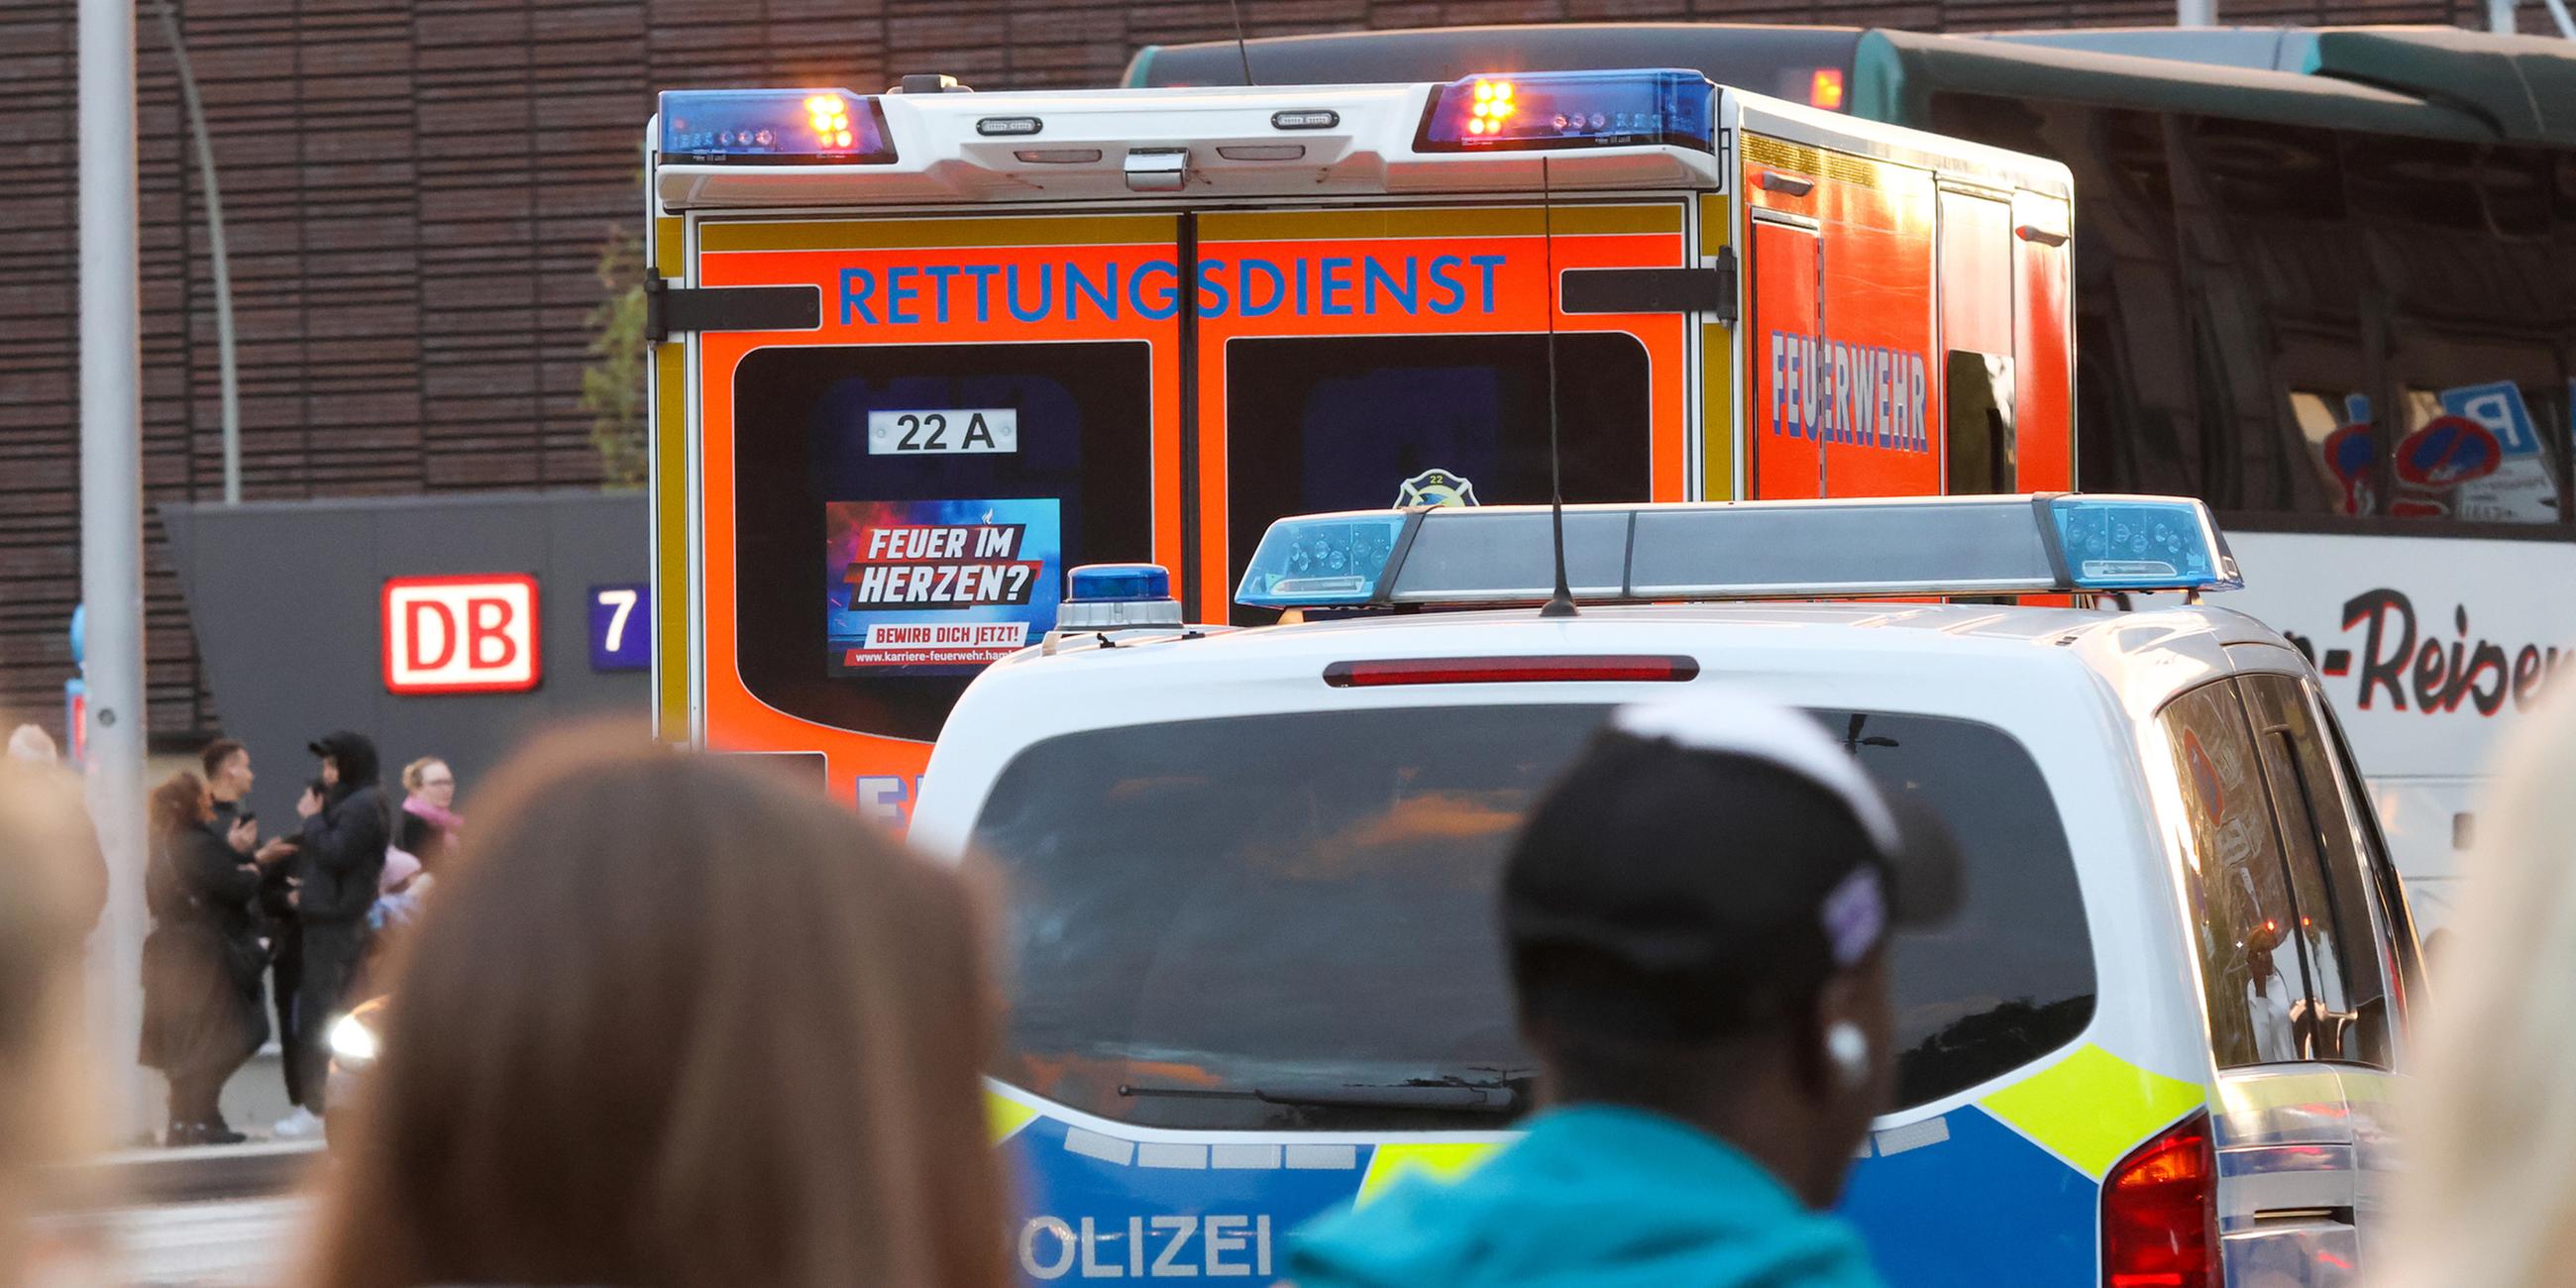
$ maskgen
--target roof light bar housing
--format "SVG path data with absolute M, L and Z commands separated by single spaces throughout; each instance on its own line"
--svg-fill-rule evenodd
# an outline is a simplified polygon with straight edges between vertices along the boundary
M 1166 199 L 1175 191 L 1215 197 L 1380 196 L 1415 193 L 1482 193 L 1545 184 L 1560 192 L 1673 188 L 1723 192 L 1736 181 L 1735 169 L 1713 150 L 1713 92 L 1703 79 L 1663 93 L 1674 111 L 1621 105 L 1672 73 L 1584 73 L 1605 90 L 1585 100 L 1579 131 L 1568 99 L 1564 136 L 1515 140 L 1524 108 L 1503 115 L 1500 129 L 1420 144 L 1435 100 L 1464 94 L 1466 118 L 1495 122 L 1491 83 L 1485 118 L 1473 118 L 1473 89 L 1432 83 L 863 95 L 827 89 L 674 91 L 662 96 L 649 182 L 666 211 L 815 208 L 875 205 Z M 1559 74 L 1515 77 L 1513 103 L 1542 104 L 1566 81 Z
M 1701 73 L 1677 69 L 1565 71 L 1470 77 L 1435 87 L 1417 138 L 1417 148 L 1425 152 L 1666 145 L 1714 152 L 1714 86 Z
M 2191 498 L 2114 495 L 2034 495 L 1565 507 L 1564 522 L 1568 582 L 1579 602 L 1877 598 L 2240 589 L 2242 577 L 2205 505 Z M 1235 600 L 1246 606 L 1277 608 L 1534 605 L 1548 601 L 1554 588 L 1550 510 L 1542 505 L 1353 512 L 1289 518 L 1274 523 L 1251 559 Z
M 666 91 L 659 95 L 660 150 L 663 161 L 710 164 L 892 164 L 898 160 L 879 100 L 840 89 L 764 89 L 760 90 Z

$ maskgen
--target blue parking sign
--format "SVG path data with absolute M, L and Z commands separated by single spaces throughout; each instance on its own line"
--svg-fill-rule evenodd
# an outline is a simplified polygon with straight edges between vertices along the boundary
M 641 582 L 590 586 L 588 602 L 590 660 L 593 670 L 602 672 L 649 670 L 651 660 L 649 587 Z

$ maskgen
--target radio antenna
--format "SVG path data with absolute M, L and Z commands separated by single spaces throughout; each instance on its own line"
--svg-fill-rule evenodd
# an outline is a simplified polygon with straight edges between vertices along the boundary
M 1546 382 L 1551 480 L 1551 517 L 1553 532 L 1555 586 L 1551 599 L 1539 610 L 1542 618 L 1574 617 L 1578 611 L 1571 595 L 1565 549 L 1561 473 L 1560 419 L 1558 395 L 1556 317 L 1559 286 L 1553 263 L 1552 219 L 1552 187 L 1549 158 L 1541 156 L 1543 239 L 1545 286 L 1542 302 L 1546 319 Z
M 1255 86 L 1249 59 L 1248 46 L 1242 14 L 1241 0 L 1229 0 L 1241 63 L 1244 87 Z

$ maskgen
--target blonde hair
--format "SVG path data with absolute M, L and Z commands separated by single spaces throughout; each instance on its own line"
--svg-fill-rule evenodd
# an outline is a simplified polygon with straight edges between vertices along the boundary
M 1007 1270 L 998 1168 L 986 1136 L 980 1076 L 997 1036 L 984 955 L 982 902 L 959 872 L 920 859 L 843 808 L 741 764 L 657 748 L 639 737 L 597 735 L 542 744 L 491 776 L 477 826 L 395 966 L 380 1059 L 361 1090 L 326 1201 L 321 1242 L 305 1283 L 330 1288 L 403 1288 L 422 1283 L 613 1283 L 629 1288 L 882 1284 L 921 1288 L 997 1288 Z
M 442 758 L 434 756 L 426 756 L 414 760 L 405 765 L 400 773 L 399 780 L 407 793 L 417 794 L 422 788 L 426 770 L 429 766 L 447 763 Z
M 64 1176 L 36 1174 L 85 1152 L 95 1142 L 95 1113 L 79 1030 L 82 1007 L 81 950 L 87 927 L 86 896 L 99 845 L 82 804 L 77 778 L 52 766 L 0 762 L 0 1285 L 20 1282 L 28 1253 L 26 1218 L 39 1192 L 57 1200 Z
M 8 738 L 6 755 L 17 759 L 50 763 L 59 760 L 58 748 L 54 740 L 42 727 L 32 723 L 25 723 L 14 728 Z
M 2576 685 L 2561 683 L 2541 709 L 2495 751 L 2501 773 L 2479 807 L 2476 843 L 2466 858 L 2461 897 L 2433 972 L 2416 1039 L 2403 1142 L 2408 1168 L 2400 1175 L 2392 1235 L 2380 1264 L 2397 1272 L 2380 1282 L 2395 1285 L 2471 1284 L 2484 1288 L 2532 1288 L 2563 1283 L 2576 1256 L 2576 1034 L 2566 1019 L 2576 986 L 2576 795 L 2566 784 L 2576 773 Z

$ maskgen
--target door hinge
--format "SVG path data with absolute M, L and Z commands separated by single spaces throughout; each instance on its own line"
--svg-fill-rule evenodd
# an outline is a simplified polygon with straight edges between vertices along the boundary
M 1568 314 L 1699 313 L 1716 322 L 1733 323 L 1739 317 L 1737 260 L 1732 247 L 1720 247 L 1706 267 L 1666 268 L 1572 269 L 1562 273 L 1560 310 Z
M 669 279 L 653 276 L 645 281 L 645 329 L 649 342 L 660 343 L 687 332 L 814 330 L 821 326 L 821 288 L 809 285 L 709 288 L 673 287 Z

